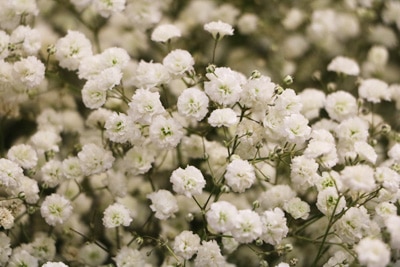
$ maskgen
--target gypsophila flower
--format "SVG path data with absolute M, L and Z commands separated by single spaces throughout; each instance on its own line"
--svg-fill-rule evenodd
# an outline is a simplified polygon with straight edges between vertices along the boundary
M 108 206 L 104 212 L 102 222 L 103 220 L 103 225 L 107 228 L 114 228 L 120 226 L 129 226 L 132 221 L 132 219 L 130 215 L 130 211 L 122 204 L 118 203 L 114 203 L 114 204 Z
M 166 55 L 163 60 L 163 64 L 172 75 L 179 76 L 177 77 L 183 76 L 184 73 L 189 71 L 193 69 L 194 61 L 193 57 L 192 56 L 188 51 L 180 49 L 175 49 Z
M 171 78 L 168 70 L 163 64 L 150 62 L 146 62 L 141 60 L 138 65 L 134 74 L 133 81 L 134 85 L 138 88 L 150 89 L 157 86 L 168 82 Z
M 91 109 L 95 109 L 99 108 L 105 104 L 107 96 L 107 88 L 102 85 L 98 79 L 93 79 L 86 82 L 81 92 L 83 102 L 86 107 Z
M 289 230 L 286 223 L 287 223 L 284 213 L 280 208 L 275 208 L 272 210 L 268 210 L 263 212 L 260 217 L 261 217 L 262 227 L 262 232 L 261 239 L 265 242 L 269 244 L 274 245 L 280 244 L 282 240 L 287 234 Z
M 188 88 L 184 90 L 178 98 L 177 105 L 178 111 L 181 115 L 196 119 L 197 121 L 201 121 L 208 113 L 208 108 L 209 100 L 206 94 L 202 91 L 195 87 L 191 87 L 193 88 Z
M 193 257 L 194 254 L 196 254 L 200 246 L 200 237 L 196 234 L 190 231 L 185 230 L 175 237 L 173 249 L 176 254 L 186 260 L 188 260 Z
M 201 194 L 206 182 L 203 175 L 200 170 L 193 166 L 187 166 L 185 169 L 179 168 L 173 171 L 171 175 L 170 180 L 173 185 L 173 189 L 176 193 L 185 195 L 185 196 L 190 198 L 197 195 Z
M 176 119 L 170 118 L 166 118 L 160 114 L 159 116 L 155 117 L 152 122 L 149 129 L 149 134 L 150 138 L 154 143 L 154 144 L 160 148 L 171 149 L 177 146 L 183 136 L 183 132 L 182 127 Z
M 69 266 L 61 262 L 46 262 L 46 263 L 41 266 L 44 267 L 67 267 Z
M 296 94 L 294 90 L 289 88 L 289 89 L 284 90 L 277 98 L 274 103 L 275 103 L 275 109 L 281 113 L 283 113 L 280 115 L 288 115 L 298 113 L 300 112 L 302 108 L 302 104 L 300 100 L 300 97 Z
M 374 239 L 369 237 L 363 239 L 355 246 L 355 250 L 357 254 L 359 262 L 363 265 L 370 267 L 385 267 L 390 261 L 390 251 L 386 244 L 382 241 L 378 239 Z
M 62 162 L 61 170 L 63 175 L 66 179 L 74 179 L 78 180 L 83 177 L 83 171 L 81 165 L 81 163 L 78 157 L 69 157 L 65 159 Z
M 234 30 L 230 24 L 223 22 L 219 20 L 220 21 L 213 21 L 208 23 L 204 25 L 204 30 L 212 34 L 213 38 L 218 40 L 223 38 L 226 35 L 233 35 L 234 31 Z
M 40 131 L 36 132 L 32 137 L 31 135 L 31 141 L 33 146 L 39 154 L 44 152 L 51 151 L 58 152 L 59 148 L 58 144 L 61 140 L 61 137 L 56 133 L 52 131 L 51 131 L 43 130 L 45 131 Z
M 242 193 L 247 189 L 252 186 L 256 179 L 254 168 L 248 161 L 238 158 L 231 161 L 228 165 L 224 177 L 228 186 L 235 192 Z
M 291 170 L 290 177 L 293 184 L 300 190 L 305 190 L 312 186 L 316 181 L 319 177 L 317 171 L 319 167 L 314 158 L 308 158 L 303 155 L 297 156 L 292 159 L 291 165 Z
M 329 117 L 335 120 L 340 121 L 355 116 L 357 113 L 357 102 L 355 98 L 350 93 L 343 91 L 339 91 L 330 94 L 326 97 L 325 108 L 328 113 Z
M 144 258 L 140 252 L 139 250 L 124 246 L 118 251 L 116 256 L 113 258 L 116 263 L 117 267 L 128 267 L 145 266 L 146 263 Z
M 56 51 L 55 55 L 56 59 L 60 62 L 60 66 L 69 70 L 77 70 L 81 61 L 85 57 L 92 56 L 92 50 L 91 43 L 82 32 L 69 30 L 67 34 L 63 37 L 58 40 L 56 44 Z
M 162 42 L 164 43 L 172 39 L 172 38 L 176 38 L 181 36 L 181 32 L 179 28 L 177 26 L 170 24 L 161 24 L 156 27 L 153 31 L 151 35 L 151 40 L 157 42 Z
M 41 46 L 41 38 L 39 30 L 38 30 L 34 28 L 33 29 L 29 26 L 27 26 L 19 25 L 12 33 L 10 37 L 10 43 L 12 43 L 16 45 L 21 46 L 21 51 L 23 55 L 36 55 L 39 50 Z
M 4 158 L 0 158 L 0 187 L 11 190 L 18 188 L 20 185 L 20 179 L 22 178 L 23 174 L 23 169 L 18 165 L 12 161 Z
M 244 13 L 238 20 L 237 25 L 240 33 L 245 34 L 250 34 L 256 31 L 258 26 L 259 20 L 259 19 L 257 16 L 257 15 L 250 13 Z
M 311 127 L 308 126 L 308 121 L 303 115 L 299 114 L 289 114 L 291 115 L 285 117 L 283 120 L 282 130 L 281 130 L 284 137 L 286 137 L 288 141 L 297 144 L 302 144 L 308 139 L 311 132 Z
M 370 102 L 375 103 L 380 103 L 382 99 L 383 100 L 390 100 L 390 90 L 387 83 L 381 80 L 370 78 L 372 79 L 367 79 L 362 81 L 358 89 L 358 93 L 360 97 L 365 99 Z
M 172 193 L 166 190 L 162 189 L 159 190 L 151 193 L 147 195 L 147 198 L 151 200 L 152 204 L 150 206 L 151 210 L 155 213 L 155 217 L 161 220 L 165 220 L 174 215 L 179 209 L 178 207 L 176 198 L 172 195 Z
M 243 104 L 247 107 L 251 107 L 257 110 L 266 110 L 266 103 L 272 102 L 271 101 L 274 93 L 275 83 L 272 82 L 270 77 L 262 75 L 261 77 L 255 79 L 251 79 L 247 80 L 243 86 L 243 90 L 241 94 L 240 101 Z
M 145 124 L 150 124 L 152 120 L 156 115 L 163 114 L 165 110 L 160 100 L 160 94 L 157 92 L 150 92 L 149 90 L 141 89 L 137 89 L 134 94 L 130 103 L 129 104 L 129 108 L 128 113 L 131 118 L 135 121 Z
M 325 94 L 321 91 L 317 89 L 311 88 L 307 88 L 298 94 L 300 101 L 302 105 L 301 111 L 300 111 L 302 115 L 309 120 L 310 120 L 314 119 L 318 117 L 320 113 L 320 111 L 325 105 L 326 98 Z
M 54 188 L 55 187 L 61 183 L 64 178 L 62 170 L 62 164 L 63 163 L 58 160 L 50 160 L 44 164 L 41 169 L 41 180 L 46 187 Z
M 97 12 L 103 17 L 107 18 L 111 16 L 112 14 L 120 12 L 124 10 L 125 8 L 125 0 L 93 0 L 92 4 Z
M 39 266 L 38 261 L 38 259 L 30 254 L 29 252 L 23 249 L 14 249 L 13 253 L 10 258 L 7 266 L 14 267 L 28 266 L 29 267 L 37 267 Z
M 335 215 L 339 213 L 345 208 L 346 204 L 344 197 L 340 197 L 335 187 L 328 187 L 318 192 L 317 202 L 316 205 L 319 210 L 325 215 L 330 216 Z
M 294 219 L 298 219 L 300 218 L 304 220 L 308 218 L 310 211 L 310 205 L 306 202 L 301 200 L 300 198 L 296 197 L 284 203 L 283 208 L 286 212 L 288 212 Z
M 10 39 L 10 36 L 4 31 L 0 30 L 0 59 L 3 59 L 8 57 L 9 53 L 8 47 Z
M 202 241 L 201 245 L 198 250 L 197 256 L 194 261 L 194 265 L 197 267 L 206 267 L 211 266 L 218 267 L 222 267 L 226 266 L 226 262 L 224 257 L 222 256 L 221 251 L 219 246 L 215 240 L 205 241 L 206 240 Z
M 148 148 L 145 146 L 134 146 L 134 147 L 127 151 L 123 159 L 123 163 L 124 167 L 128 173 L 133 174 L 131 175 L 143 174 L 150 170 L 152 166 L 152 164 L 155 160 L 155 153 L 150 149 L 152 148 Z
M 113 163 L 115 159 L 110 151 L 108 151 L 99 146 L 95 144 L 85 144 L 82 149 L 78 154 L 78 158 L 80 159 L 83 172 L 87 175 L 95 174 L 103 172 L 112 167 Z
M 6 264 L 12 252 L 12 250 L 10 247 L 10 239 L 5 233 L 1 232 L 0 233 L 0 264 Z
M 358 208 L 354 207 L 350 207 L 346 212 L 333 226 L 333 228 L 341 240 L 346 243 L 353 244 L 358 241 L 362 238 L 365 231 L 370 227 L 369 224 L 370 220 L 366 209 L 362 206 Z
M 337 56 L 330 62 L 327 68 L 328 71 L 333 71 L 338 73 L 342 73 L 348 75 L 355 76 L 359 75 L 360 71 L 360 69 L 356 61 L 350 58 L 341 56 Z
M 384 166 L 380 166 L 375 169 L 375 171 L 374 176 L 376 181 L 381 184 L 384 188 L 393 193 L 394 193 L 398 192 L 400 183 L 400 174 L 388 167 Z
M 28 251 L 34 256 L 39 259 L 40 262 L 46 261 L 50 260 L 54 258 L 56 253 L 56 244 L 55 240 L 51 237 L 48 236 L 43 233 L 38 233 L 35 237 L 33 241 L 29 245 Z
M 376 186 L 374 176 L 374 170 L 370 166 L 363 164 L 352 166 L 347 166 L 340 172 L 341 176 L 341 180 L 343 184 L 344 188 L 349 189 L 354 192 L 370 192 L 374 190 Z
M 259 215 L 255 212 L 251 210 L 245 209 L 247 210 L 239 210 L 237 214 L 237 218 L 235 221 L 235 225 L 231 232 L 234 239 L 240 243 L 250 243 L 259 238 L 262 233 L 262 223 Z
M 211 112 L 210 116 L 208 118 L 208 122 L 211 126 L 216 127 L 220 127 L 224 126 L 225 127 L 229 127 L 235 125 L 239 120 L 235 112 L 235 111 L 230 108 L 223 108 L 221 109 L 217 109 Z
M 45 220 L 48 225 L 54 226 L 58 224 L 63 224 L 67 220 L 68 220 L 72 213 L 73 209 L 69 200 L 58 194 L 53 193 L 45 198 L 45 199 L 41 206 L 40 211 L 42 216 Z
M 118 143 L 133 142 L 139 139 L 141 135 L 140 131 L 135 125 L 132 119 L 127 116 L 126 114 L 114 112 L 106 121 L 105 125 L 106 135 L 111 141 Z
M 100 266 L 106 261 L 108 257 L 108 253 L 98 246 L 98 244 L 92 243 L 86 243 L 79 251 L 79 257 L 83 263 L 84 263 L 89 266 Z
M 336 130 L 336 134 L 339 139 L 345 142 L 354 143 L 358 141 L 367 141 L 367 138 L 369 134 L 368 131 L 368 126 L 367 122 L 358 117 L 353 117 L 344 120 L 339 124 Z
M 397 215 L 392 215 L 387 218 L 386 217 L 385 224 L 386 228 L 388 231 L 390 235 L 390 243 L 391 247 L 395 249 L 399 249 L 400 247 L 400 217 Z
M 21 180 L 21 186 L 13 191 L 17 194 L 21 192 L 23 192 L 24 196 L 26 202 L 30 204 L 36 204 L 39 199 L 39 194 L 40 190 L 39 189 L 38 182 L 25 176 L 23 176 Z
M 279 184 L 274 186 L 273 186 L 268 189 L 260 194 L 258 199 L 260 203 L 261 208 L 265 210 L 268 210 L 273 209 L 276 207 L 283 208 L 284 203 L 289 200 L 295 197 L 296 196 L 296 192 L 289 186 L 284 184 Z
M 7 230 L 12 228 L 14 225 L 14 217 L 9 209 L 2 207 L 0 207 L 0 226 L 5 229 Z
M 375 164 L 378 156 L 376 152 L 372 146 L 366 142 L 364 141 L 358 141 L 354 143 L 354 148 L 355 154 L 356 152 L 360 159 L 365 160 L 373 164 Z
M 34 56 L 29 56 L 18 61 L 13 64 L 13 70 L 12 74 L 15 80 L 16 86 L 23 86 L 27 88 L 32 88 L 38 86 L 43 82 L 45 73 L 45 66 L 39 59 Z
M 206 214 L 206 219 L 209 226 L 213 231 L 222 233 L 226 233 L 231 231 L 235 227 L 237 216 L 238 211 L 235 206 L 228 202 L 224 201 L 219 201 L 211 204 L 210 208 Z

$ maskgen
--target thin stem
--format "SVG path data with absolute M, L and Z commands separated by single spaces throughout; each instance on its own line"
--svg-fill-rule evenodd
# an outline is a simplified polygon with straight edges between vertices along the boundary
M 214 64 L 215 60 L 216 50 L 219 39 L 218 37 L 216 38 L 215 38 L 213 50 L 212 60 L 212 64 Z
M 120 247 L 120 240 L 119 231 L 119 227 L 116 227 L 116 238 L 117 248 L 119 251 Z

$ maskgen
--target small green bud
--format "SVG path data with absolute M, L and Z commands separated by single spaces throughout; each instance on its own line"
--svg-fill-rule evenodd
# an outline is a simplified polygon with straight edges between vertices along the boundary
M 216 68 L 216 65 L 212 64 L 208 65 L 206 68 L 206 72 L 209 73 L 214 73 Z
M 289 85 L 293 83 L 293 77 L 290 75 L 286 75 L 283 80 L 286 85 Z

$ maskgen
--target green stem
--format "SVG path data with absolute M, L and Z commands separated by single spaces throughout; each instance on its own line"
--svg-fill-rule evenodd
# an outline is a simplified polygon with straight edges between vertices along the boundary
M 215 60 L 216 50 L 219 39 L 217 38 L 215 38 L 214 46 L 213 49 L 212 60 L 212 64 L 214 64 Z

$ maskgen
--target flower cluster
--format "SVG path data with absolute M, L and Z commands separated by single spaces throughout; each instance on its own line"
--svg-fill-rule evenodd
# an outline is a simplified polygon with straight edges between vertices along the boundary
M 400 5 L 397 0 L 369 1 L 362 0 L 290 1 L 238 1 L 108 0 L 2 1 L 0 12 L 0 266 L 112 266 L 117 267 L 140 266 L 304 266 L 311 267 L 356 266 L 379 267 L 400 266 L 400 56 Z

